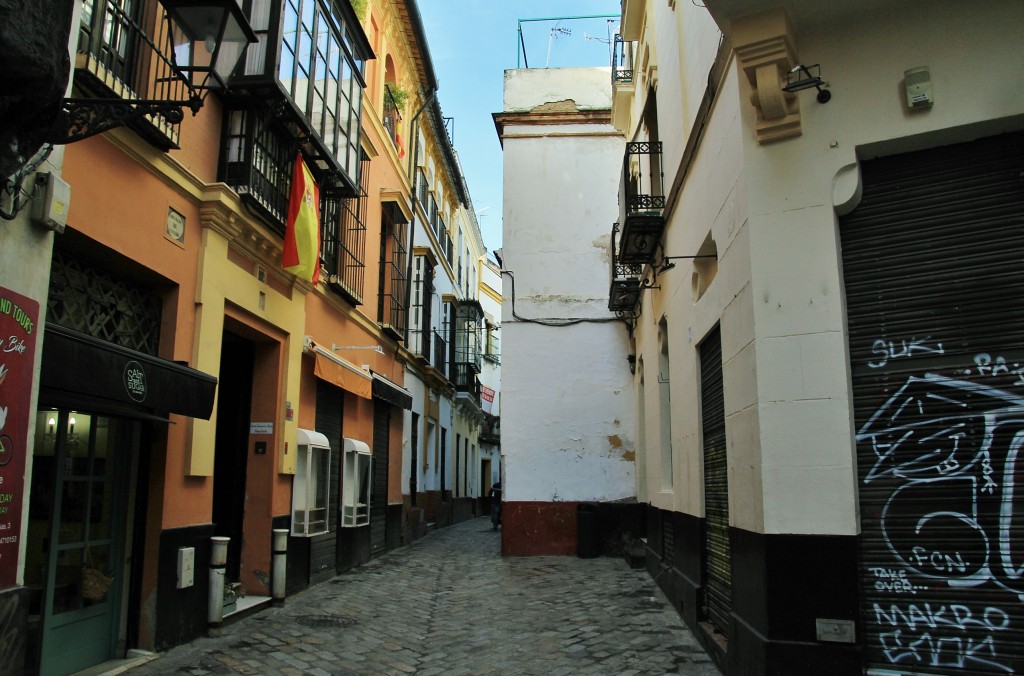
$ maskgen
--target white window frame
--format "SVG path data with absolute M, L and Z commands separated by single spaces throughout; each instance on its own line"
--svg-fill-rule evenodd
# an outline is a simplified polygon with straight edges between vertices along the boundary
M 369 509 L 372 491 L 372 456 L 369 446 L 364 442 L 354 439 L 344 438 L 344 455 L 341 527 L 356 527 L 369 525 Z
M 332 451 L 326 436 L 321 433 L 300 428 L 298 431 L 296 469 L 293 479 L 292 506 L 292 536 L 308 537 L 329 532 L 329 521 L 330 470 L 332 459 Z

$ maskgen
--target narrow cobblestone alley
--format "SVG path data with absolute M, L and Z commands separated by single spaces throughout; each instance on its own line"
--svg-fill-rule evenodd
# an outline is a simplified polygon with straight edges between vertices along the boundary
M 205 638 L 176 648 L 133 670 L 131 674 L 386 674 L 655 674 L 718 675 L 717 670 L 645 571 L 632 570 L 619 558 L 580 559 L 573 557 L 501 558 L 499 536 L 484 517 L 434 532 L 416 542 L 290 598 L 282 605 L 229 624 L 219 638 Z

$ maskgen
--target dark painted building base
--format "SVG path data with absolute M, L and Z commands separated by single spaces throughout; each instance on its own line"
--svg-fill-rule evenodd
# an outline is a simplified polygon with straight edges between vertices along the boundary
M 805 535 L 764 535 L 730 527 L 732 602 L 730 625 L 722 634 L 708 622 L 703 610 L 703 520 L 694 516 L 647 507 L 647 569 L 718 666 L 728 676 L 772 676 L 827 673 L 831 676 L 852 676 L 862 674 L 862 655 L 859 643 L 834 643 L 817 640 L 816 618 L 857 622 L 858 612 L 857 538 L 852 536 Z
M 580 522 L 577 514 L 582 505 L 596 513 L 583 525 L 596 529 L 596 533 L 583 533 L 585 538 L 593 537 L 596 541 L 595 555 L 624 556 L 631 543 L 638 541 L 644 532 L 645 505 L 633 502 L 580 503 L 576 502 L 502 502 L 502 554 L 509 556 L 575 555 L 579 552 Z
M 337 536 L 336 572 L 340 573 L 366 563 L 370 560 L 370 527 L 366 525 L 361 527 L 340 528 Z
M 418 505 L 424 509 L 427 523 L 439 528 L 453 524 L 453 505 L 451 499 L 450 491 L 426 491 L 418 495 Z
M 157 584 L 156 625 L 154 646 L 157 651 L 162 651 L 206 635 L 209 582 L 208 574 L 211 552 L 210 538 L 215 534 L 214 525 L 208 524 L 165 530 L 161 532 Z M 195 547 L 195 582 L 193 586 L 183 589 L 177 589 L 177 564 L 178 550 L 183 547 Z
M 403 527 L 403 519 L 404 505 L 400 503 L 398 504 L 388 504 L 386 514 L 386 530 L 385 534 L 386 542 L 386 551 L 391 551 L 401 546 L 401 539 Z
M 24 668 L 26 657 L 35 665 L 38 646 L 28 646 L 28 632 L 27 627 L 29 618 L 30 590 L 23 587 L 16 587 L 0 591 L 0 674 L 8 674 L 18 676 L 27 672 Z
M 475 498 L 460 497 L 453 499 L 453 523 L 457 523 L 474 518 L 477 514 L 477 503 Z

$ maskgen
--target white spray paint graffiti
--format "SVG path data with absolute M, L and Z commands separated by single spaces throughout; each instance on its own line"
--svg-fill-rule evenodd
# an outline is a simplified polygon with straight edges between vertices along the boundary
M 897 565 L 870 567 L 876 593 L 892 597 L 892 603 L 874 603 L 874 620 L 882 653 L 890 663 L 960 670 L 1013 673 L 996 648 L 1011 623 L 1007 610 L 986 603 L 914 601 L 920 592 L 945 588 L 960 602 L 964 589 L 989 584 L 1008 591 L 1024 602 L 1024 546 L 1020 536 L 1024 503 L 1015 507 L 1015 491 L 1024 463 L 1017 464 L 1024 441 L 1024 396 L 981 383 L 933 374 L 909 377 L 858 431 L 857 442 L 867 443 L 877 459 L 864 478 L 865 484 L 891 488 L 880 514 L 880 535 Z M 871 354 L 881 357 L 867 364 L 878 369 L 893 359 L 921 354 L 943 354 L 941 342 L 926 346 L 923 341 L 875 342 Z M 975 356 L 973 368 L 957 372 L 965 376 L 1017 375 L 1024 385 L 1024 369 L 1002 358 L 982 353 Z
M 889 341 L 878 339 L 873 342 L 871 351 L 878 359 L 868 362 L 869 368 L 882 368 L 890 361 L 895 359 L 912 357 L 916 354 L 945 354 L 941 341 L 930 346 L 931 337 L 929 336 L 921 339 L 913 338 L 909 340 Z

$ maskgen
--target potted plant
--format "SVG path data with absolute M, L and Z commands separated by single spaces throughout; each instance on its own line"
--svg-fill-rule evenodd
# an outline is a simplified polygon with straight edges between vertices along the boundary
M 404 112 L 406 102 L 409 96 L 409 91 L 399 84 L 395 83 L 388 83 L 387 86 L 395 105 L 396 109 L 401 112 Z
M 224 587 L 223 600 L 223 614 L 226 615 L 236 611 L 238 598 L 246 596 L 240 582 L 226 582 Z

